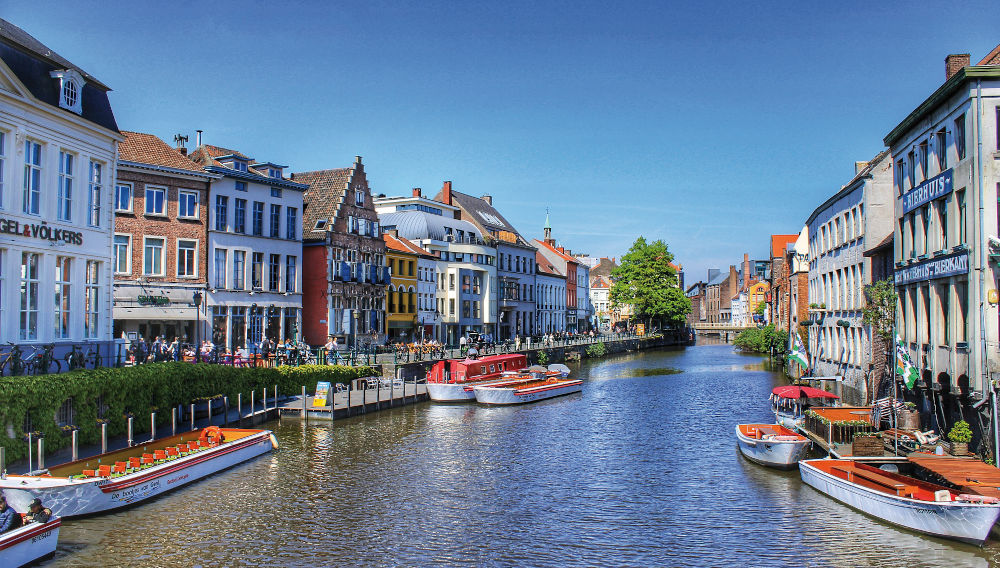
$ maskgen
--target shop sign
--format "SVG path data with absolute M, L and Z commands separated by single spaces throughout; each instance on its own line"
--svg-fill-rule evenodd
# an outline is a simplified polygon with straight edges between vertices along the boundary
M 140 305 L 150 305 L 159 306 L 166 305 L 170 304 L 170 299 L 165 296 L 161 296 L 141 295 L 136 299 Z
M 895 286 L 901 286 L 916 282 L 942 278 L 962 274 L 967 274 L 969 270 L 968 252 L 962 252 L 939 258 L 929 260 L 897 270 L 894 275 Z
M 45 222 L 39 223 L 22 223 L 16 220 L 0 218 L 0 234 L 7 234 L 16 235 L 55 242 L 63 241 L 70 244 L 83 245 L 83 234 L 79 232 L 61 229 L 48 226 Z
M 313 404 L 314 407 L 323 407 L 327 406 L 327 400 L 329 391 L 331 386 L 331 382 L 321 382 L 323 381 L 317 383 Z
M 953 170 L 949 169 L 922 183 L 902 196 L 903 208 L 903 213 L 907 213 L 923 205 L 952 192 L 953 188 Z

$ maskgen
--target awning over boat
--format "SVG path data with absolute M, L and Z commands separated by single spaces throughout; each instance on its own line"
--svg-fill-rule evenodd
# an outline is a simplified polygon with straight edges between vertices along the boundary
M 791 399 L 806 398 L 814 398 L 839 399 L 840 397 L 824 390 L 805 386 L 792 385 L 778 386 L 772 390 L 772 394 L 779 397 Z

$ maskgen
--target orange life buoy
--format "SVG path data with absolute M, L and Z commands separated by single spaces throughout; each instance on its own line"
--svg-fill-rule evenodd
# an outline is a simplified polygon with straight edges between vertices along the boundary
M 223 434 L 221 428 L 217 426 L 210 426 L 203 429 L 200 438 L 210 443 L 221 443 L 223 440 Z

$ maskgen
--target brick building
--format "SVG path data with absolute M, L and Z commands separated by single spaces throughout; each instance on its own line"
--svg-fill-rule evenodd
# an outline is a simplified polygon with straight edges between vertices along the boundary
M 292 181 L 309 185 L 304 197 L 303 233 L 304 278 L 307 285 L 304 294 L 305 317 L 303 322 L 306 342 L 316 345 L 324 343 L 329 334 L 344 340 L 341 344 L 378 343 L 383 340 L 385 331 L 385 296 L 390 277 L 385 258 L 386 249 L 361 156 L 357 156 L 352 167 L 291 174 Z
M 208 173 L 188 158 L 183 147 L 175 149 L 154 135 L 123 131 L 125 140 L 119 144 L 119 156 L 114 198 L 115 221 L 114 238 L 114 336 L 151 341 L 160 334 L 171 340 L 176 337 L 189 344 L 206 337 L 206 329 L 195 329 L 197 321 L 207 322 L 204 312 L 199 315 L 194 294 L 206 297 L 208 268 L 207 223 L 210 182 L 222 176 Z
M 797 238 L 797 234 L 770 235 L 770 237 L 770 289 L 768 313 L 768 321 L 774 324 L 777 330 L 788 331 L 788 304 L 791 296 L 788 283 L 789 273 L 786 261 L 786 249 L 793 245 Z

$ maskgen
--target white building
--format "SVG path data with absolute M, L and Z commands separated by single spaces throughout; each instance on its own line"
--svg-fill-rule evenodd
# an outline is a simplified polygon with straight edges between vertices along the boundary
M 0 20 L 0 219 L 0 342 L 13 342 L 25 345 L 55 344 L 58 358 L 75 343 L 100 349 L 106 365 L 117 356 L 112 346 L 112 191 L 114 187 L 117 142 L 122 140 L 107 96 L 109 88 L 7 21 Z
M 211 184 L 209 203 L 208 252 L 208 292 L 204 309 L 210 320 L 212 342 L 219 347 L 233 348 L 258 345 L 264 336 L 273 341 L 300 338 L 302 298 L 301 270 L 303 193 L 309 186 L 284 179 L 283 166 L 271 163 L 259 163 L 237 151 L 201 143 L 199 131 L 198 148 L 191 152 L 191 159 L 211 173 L 224 176 Z
M 566 278 L 539 250 L 536 254 L 536 290 L 535 294 L 536 302 L 536 329 L 538 334 L 544 334 L 562 331 L 566 331 L 567 311 L 566 301 L 567 297 Z
M 595 312 L 595 327 L 600 330 L 609 330 L 612 319 L 611 317 L 612 311 L 610 303 L 610 295 L 611 283 L 602 276 L 596 276 L 593 281 L 589 283 L 591 305 Z
M 863 255 L 869 244 L 879 242 L 893 231 L 892 159 L 884 150 L 868 162 L 856 162 L 854 177 L 813 212 L 806 222 L 809 238 L 809 301 L 812 324 L 810 328 L 811 340 L 815 342 L 814 373 L 827 376 L 836 375 L 843 376 L 847 387 L 854 390 L 848 394 L 861 399 L 865 384 L 865 373 L 869 370 L 871 338 L 862 321 L 862 310 L 865 304 L 864 286 L 871 283 L 871 261 Z
M 735 326 L 747 326 L 750 319 L 748 311 L 749 295 L 747 291 L 741 291 L 731 299 L 731 323 Z

